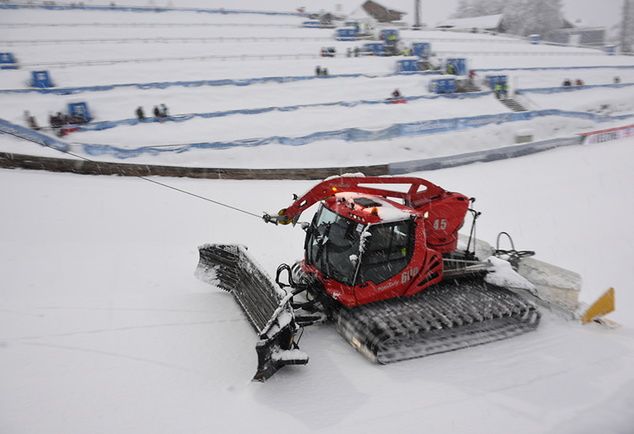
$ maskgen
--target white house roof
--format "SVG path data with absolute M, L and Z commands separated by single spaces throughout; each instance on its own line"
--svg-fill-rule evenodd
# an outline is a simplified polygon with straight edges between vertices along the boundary
M 502 18 L 503 14 L 492 15 L 475 17 L 452 19 L 446 20 L 441 22 L 436 25 L 436 28 L 446 28 L 469 29 L 475 28 L 480 29 L 493 29 L 497 28 Z
M 376 20 L 364 10 L 362 6 L 360 6 L 356 8 L 347 16 L 347 20 L 356 20 L 362 22 L 375 22 Z

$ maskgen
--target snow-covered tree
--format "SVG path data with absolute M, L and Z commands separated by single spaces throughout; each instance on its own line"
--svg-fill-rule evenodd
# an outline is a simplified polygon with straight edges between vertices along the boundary
M 531 34 L 539 34 L 544 35 L 554 30 L 562 28 L 564 22 L 562 11 L 562 0 L 511 0 L 506 3 L 504 10 L 504 25 L 508 32 L 524 36 Z
M 456 8 L 456 10 L 452 15 L 453 18 L 463 18 L 477 16 L 473 14 L 473 2 L 469 0 L 460 0 Z
M 544 35 L 551 31 L 561 28 L 563 24 L 562 7 L 562 0 L 460 0 L 453 18 L 460 18 L 499 14 L 503 14 L 503 23 L 508 32 L 524 36 L 535 33 Z
M 624 0 L 623 2 L 622 19 L 620 31 L 620 40 L 621 50 L 624 52 L 632 52 L 634 48 L 634 0 Z
M 482 16 L 500 14 L 504 11 L 505 0 L 460 0 L 457 6 L 456 10 L 452 16 L 455 18 L 460 18 Z

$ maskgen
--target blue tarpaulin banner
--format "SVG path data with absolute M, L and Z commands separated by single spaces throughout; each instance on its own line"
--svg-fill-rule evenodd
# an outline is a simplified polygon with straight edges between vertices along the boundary
M 254 84 L 271 83 L 282 83 L 309 80 L 323 80 L 325 79 L 359 77 L 374 78 L 374 75 L 362 74 L 338 74 L 340 75 L 320 76 L 289 76 L 267 77 L 244 79 L 227 79 L 207 80 L 185 81 L 163 82 L 137 83 L 130 83 L 103 85 L 58 88 L 48 89 L 0 89 L 0 94 L 42 93 L 46 94 L 69 95 L 87 92 L 107 91 L 124 88 L 153 89 L 163 89 L 171 87 L 190 87 L 213 86 L 246 86 Z
M 387 140 L 400 137 L 417 136 L 475 128 L 487 125 L 529 120 L 540 117 L 556 116 L 590 120 L 598 123 L 631 119 L 634 115 L 609 116 L 591 113 L 566 111 L 553 109 L 525 112 L 517 112 L 458 118 L 430 120 L 392 125 L 379 130 L 367 130 L 360 128 L 346 128 L 338 130 L 317 132 L 298 137 L 275 136 L 262 138 L 253 138 L 230 141 L 205 142 L 162 146 L 146 146 L 134 148 L 100 144 L 78 144 L 86 155 L 110 155 L 119 159 L 126 159 L 146 155 L 158 155 L 168 153 L 182 153 L 197 149 L 227 149 L 237 147 L 254 147 L 271 144 L 279 144 L 289 146 L 301 146 L 318 141 L 327 140 L 340 140 L 352 142 Z M 0 132 L 14 135 L 39 144 L 63 151 L 69 151 L 69 145 L 53 137 L 0 119 Z M 499 158 L 510 158 L 508 155 Z
M 148 89 L 164 89 L 172 87 L 231 86 L 245 86 L 257 84 L 298 82 L 299 81 L 344 78 L 376 78 L 402 75 L 402 72 L 384 75 L 377 75 L 357 73 L 343 74 L 335 74 L 327 76 L 283 76 L 263 77 L 244 79 L 226 79 L 206 80 L 136 83 L 130 83 L 69 87 L 60 87 L 45 89 L 26 88 L 22 89 L 0 89 L 0 94 L 10 94 L 37 93 L 63 95 L 70 95 L 88 92 L 96 92 L 127 88 Z M 528 89 L 521 89 L 517 92 L 535 92 L 550 93 L 585 89 L 592 88 L 611 87 L 615 88 L 633 86 L 634 83 L 621 83 L 619 84 L 608 84 Z M 443 75 L 435 71 L 419 71 L 417 72 L 408 72 L 407 75 Z M 482 71 L 499 71 L 497 70 L 478 70 Z
M 535 118 L 549 116 L 556 116 L 590 120 L 596 122 L 604 122 L 622 120 L 634 117 L 630 115 L 614 116 L 600 115 L 592 113 L 566 111 L 553 109 L 524 112 L 516 112 L 469 117 L 433 120 L 396 124 L 377 130 L 367 130 L 359 128 L 348 128 L 337 130 L 317 132 L 298 137 L 276 136 L 235 140 L 161 146 L 147 146 L 135 148 L 126 148 L 112 145 L 90 144 L 81 144 L 83 151 L 89 155 L 111 155 L 116 158 L 123 159 L 137 157 L 141 155 L 159 155 L 165 153 L 182 153 L 197 149 L 228 149 L 238 147 L 254 147 L 273 144 L 277 144 L 289 146 L 301 146 L 318 141 L 329 140 L 339 140 L 351 142 L 357 142 L 387 140 L 401 137 L 426 135 L 475 128 L 487 125 L 530 120 Z
M 31 129 L 11 123 L 3 119 L 0 119 L 0 132 L 22 138 L 38 144 L 60 150 L 65 152 L 69 149 L 69 145 L 55 138 Z
M 520 89 L 516 90 L 515 94 L 526 94 L 531 93 L 544 94 L 548 94 L 579 91 L 583 90 L 592 89 L 612 88 L 616 89 L 634 86 L 634 83 L 619 83 L 617 84 L 604 84 L 592 85 L 570 86 L 551 87 L 541 88 L 532 88 Z
M 276 111 L 287 112 L 294 111 L 306 108 L 339 106 L 346 107 L 352 107 L 364 105 L 388 104 L 391 102 L 387 99 L 344 101 L 325 103 L 304 104 L 288 106 L 275 106 L 247 109 L 240 109 L 214 112 L 182 114 L 169 116 L 166 120 L 177 122 L 181 122 L 196 118 L 201 118 L 206 119 L 211 118 L 224 117 L 234 115 L 252 115 Z M 130 126 L 145 123 L 166 121 L 162 118 L 149 117 L 142 120 L 134 118 L 111 121 L 105 121 L 95 122 L 77 127 L 79 131 L 95 131 L 108 129 L 126 125 Z M 455 94 L 435 95 L 422 95 L 403 98 L 409 101 L 424 100 L 431 100 L 441 98 L 459 99 L 470 98 L 477 98 L 482 96 L 491 94 L 490 90 L 483 92 L 479 92 Z
M 593 69 L 634 69 L 634 64 L 632 65 L 602 65 L 580 66 L 562 66 L 540 67 L 519 67 L 497 68 L 485 68 L 475 69 L 476 72 L 491 72 L 514 71 L 531 71 L 554 70 L 570 70 Z

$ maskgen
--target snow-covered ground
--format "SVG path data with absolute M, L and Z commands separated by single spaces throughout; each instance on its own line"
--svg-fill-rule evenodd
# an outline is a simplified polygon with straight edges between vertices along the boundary
M 242 147 L 214 150 L 211 154 L 196 150 L 180 153 L 167 152 L 159 157 L 148 153 L 123 161 L 148 164 L 157 163 L 193 167 L 271 168 L 345 167 L 372 164 L 381 164 L 444 156 L 502 147 L 514 143 L 517 134 L 532 134 L 535 141 L 558 137 L 571 137 L 579 131 L 597 129 L 592 121 L 555 117 L 549 117 L 530 121 L 520 121 L 507 124 L 495 124 L 474 129 L 447 134 L 437 134 L 426 136 L 397 138 L 389 141 L 349 142 L 338 140 L 325 140 L 303 146 L 269 145 L 254 147 Z M 2 149 L 12 153 L 60 157 L 59 152 L 20 140 L 8 138 L 3 141 Z M 112 154 L 89 157 L 101 161 L 112 161 Z M 81 153 L 81 146 L 72 144 L 71 151 Z M 154 130 L 163 128 L 166 124 L 153 125 Z M 136 134 L 135 126 L 128 129 Z
M 0 171 L 0 187 L 4 203 L 1 221 L 5 229 L 0 246 L 2 270 L 0 325 L 0 425 L 2 432 L 115 432 L 119 433 L 224 432 L 420 432 L 421 425 L 434 432 L 491 433 L 529 433 L 630 432 L 633 425 L 634 344 L 630 263 L 634 244 L 628 221 L 634 210 L 628 195 L 634 178 L 631 163 L 633 140 L 591 146 L 570 148 L 519 159 L 422 174 L 441 185 L 477 197 L 478 208 L 485 212 L 479 224 L 479 237 L 492 241 L 499 230 L 510 231 L 519 247 L 536 249 L 540 258 L 578 271 L 584 276 L 583 300 L 590 301 L 609 286 L 617 288 L 617 311 L 612 317 L 625 325 L 616 330 L 573 324 L 546 314 L 538 331 L 518 338 L 457 352 L 384 366 L 373 365 L 354 351 L 329 325 L 307 329 L 300 346 L 312 357 L 308 367 L 285 368 L 264 385 L 249 382 L 256 366 L 255 335 L 231 296 L 194 279 L 198 244 L 211 241 L 245 243 L 270 273 L 278 263 L 301 256 L 302 230 L 268 225 L 258 220 L 137 179 L 83 176 L 23 171 Z M 166 183 L 257 213 L 286 207 L 292 192 L 301 193 L 313 183 L 284 181 L 205 181 L 162 179 Z
M 567 94 L 565 93 L 547 94 L 529 93 L 525 95 L 533 103 L 541 107 L 557 107 L 564 110 L 579 111 L 607 114 L 617 114 L 634 113 L 634 100 L 630 91 L 616 88 L 593 88 L 582 90 L 574 90 Z
M 303 232 L 298 228 L 266 225 L 260 220 L 136 178 L 84 176 L 17 170 L 0 170 L 1 224 L 0 256 L 0 433 L 41 433 L 306 432 L 569 433 L 631 433 L 634 422 L 634 302 L 629 265 L 634 255 L 634 237 L 628 222 L 634 210 L 631 199 L 633 139 L 598 144 L 571 147 L 511 160 L 417 174 L 442 186 L 477 198 L 476 207 L 485 214 L 479 221 L 478 237 L 494 243 L 498 231 L 510 231 L 518 248 L 536 250 L 539 258 L 581 273 L 584 283 L 580 299 L 589 303 L 609 287 L 616 287 L 617 311 L 610 317 L 623 325 L 615 330 L 571 323 L 545 312 L 537 332 L 471 349 L 384 366 L 370 364 L 327 325 L 307 329 L 300 344 L 312 359 L 307 367 L 286 367 L 265 384 L 250 383 L 256 364 L 255 335 L 231 296 L 194 279 L 198 245 L 207 242 L 244 243 L 271 274 L 280 262 L 292 261 L 302 255 Z M 395 58 L 334 58 L 174 61 L 49 68 L 60 86 L 278 76 L 311 75 L 317 63 L 336 73 L 362 73 L 380 76 L 217 87 L 146 89 L 130 88 L 73 95 L 0 94 L 0 118 L 22 125 L 22 110 L 30 110 L 42 122 L 49 112 L 62 111 L 68 102 L 87 101 L 98 121 L 132 118 L 135 107 L 166 103 L 173 114 L 181 114 L 385 98 L 397 86 L 407 96 L 426 94 L 427 76 L 392 76 Z M 294 28 L 302 18 L 278 16 L 19 10 L 1 10 L 2 40 L 77 40 L 58 44 L 22 43 L 10 47 L 24 63 L 214 55 L 225 52 L 248 53 L 277 47 L 292 53 L 314 53 L 321 45 L 349 45 L 289 38 L 331 36 L 333 31 Z M 359 105 L 352 107 L 310 107 L 289 111 L 120 127 L 68 136 L 69 142 L 109 143 L 130 146 L 302 134 L 349 127 L 378 128 L 404 122 L 509 111 L 488 94 L 477 99 L 417 101 L 401 105 Z M 322 141 L 295 147 L 277 145 L 141 157 L 133 161 L 200 166 L 253 167 L 306 167 L 372 164 L 439 156 L 511 145 L 517 133 L 530 131 L 536 139 L 566 136 L 607 126 L 570 118 L 547 117 L 450 133 L 373 142 Z M 444 50 L 480 52 L 469 57 L 472 67 L 633 65 L 634 59 L 574 48 L 538 47 L 510 38 L 450 33 L 416 32 Z M 255 213 L 274 212 L 314 184 L 307 181 L 217 181 L 156 178 L 161 182 Z M 589 89 L 549 95 L 527 93 L 531 109 L 559 109 L 617 114 L 631 114 L 634 86 L 620 89 Z M 624 82 L 634 82 L 634 69 L 600 69 L 508 72 L 517 88 L 559 86 L 564 78 L 581 78 L 588 84 L 607 84 L 617 75 Z M 89 38 L 215 37 L 219 35 L 288 38 L 254 42 L 190 43 L 78 43 Z M 0 151 L 53 156 L 58 152 L 0 134 Z M 24 88 L 29 70 L 0 71 L 0 89 Z M 243 7 L 256 8 L 261 3 L 248 0 Z M 219 7 L 219 1 L 209 0 L 208 7 Z M 281 0 L 270 5 L 278 11 Z
M 488 94 L 476 99 L 419 100 L 397 105 L 378 104 L 350 107 L 313 105 L 382 100 L 398 87 L 405 96 L 425 96 L 431 76 L 394 76 L 395 58 L 317 58 L 320 46 L 336 46 L 341 53 L 358 42 L 334 42 L 332 29 L 300 29 L 303 18 L 297 16 L 238 14 L 200 14 L 188 12 L 136 13 L 97 11 L 3 10 L 0 21 L 4 37 L 22 64 L 34 66 L 1 72 L 0 89 L 25 88 L 29 69 L 41 68 L 44 63 L 61 62 L 69 65 L 46 67 L 59 87 L 176 81 L 313 75 L 316 64 L 328 68 L 331 74 L 368 74 L 372 76 L 304 80 L 280 83 L 260 83 L 244 86 L 168 87 L 164 89 L 121 88 L 108 91 L 89 91 L 67 96 L 40 94 L 0 94 L 0 118 L 23 125 L 22 110 L 29 110 L 43 125 L 51 113 L 62 111 L 69 102 L 87 101 L 96 121 L 114 121 L 133 118 L 135 109 L 141 105 L 149 116 L 155 104 L 166 104 L 173 115 L 270 108 L 280 109 L 257 115 L 236 114 L 220 117 L 118 127 L 106 130 L 75 133 L 64 139 L 71 143 L 111 144 L 125 148 L 251 139 L 275 136 L 293 137 L 353 127 L 376 131 L 401 123 L 506 112 L 510 111 Z M 310 143 L 297 149 L 276 145 L 226 151 L 199 150 L 157 157 L 144 155 L 128 161 L 228 167 L 297 167 L 356 164 L 361 153 L 365 163 L 382 163 L 511 145 L 517 132 L 531 130 L 536 139 L 570 135 L 596 127 L 590 121 L 549 118 L 479 128 L 473 131 L 394 139 L 387 142 L 352 143 L 332 140 Z M 521 39 L 490 35 L 406 30 L 401 33 L 406 41 L 429 40 L 440 58 L 466 51 L 470 68 L 586 66 L 590 69 L 531 71 L 507 71 L 512 88 L 559 86 L 564 78 L 581 79 L 587 84 L 610 84 L 617 75 L 623 83 L 634 82 L 634 69 L 592 68 L 597 66 L 634 65 L 634 57 L 608 56 L 596 50 L 530 44 Z M 524 101 L 531 110 L 556 108 L 614 114 L 631 114 L 634 86 L 620 89 L 598 89 L 551 95 L 526 94 Z M 20 152 L 30 146 L 13 143 L 4 149 Z M 241 56 L 245 59 L 212 60 L 208 56 Z M 98 65 L 80 65 L 94 60 L 124 62 Z M 295 59 L 260 57 L 270 55 L 299 56 Z M 289 111 L 285 108 L 299 105 L 309 105 Z M 72 151 L 81 152 L 81 147 L 75 146 Z M 99 159 L 113 159 L 108 154 Z

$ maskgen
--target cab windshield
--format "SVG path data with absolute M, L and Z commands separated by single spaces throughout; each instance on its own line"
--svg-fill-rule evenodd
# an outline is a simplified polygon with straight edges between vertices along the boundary
M 345 218 L 322 206 L 315 216 L 307 234 L 306 243 L 307 262 L 315 267 L 326 276 L 344 284 L 352 286 L 365 283 L 370 281 L 377 284 L 389 279 L 404 269 L 411 256 L 413 237 L 410 236 L 413 225 L 412 220 L 404 220 L 396 222 L 371 225 L 365 225 Z
M 348 285 L 352 285 L 355 273 L 359 251 L 359 244 L 364 225 L 347 219 L 322 206 L 314 218 L 307 235 L 306 251 L 308 263 L 312 264 L 326 276 Z

